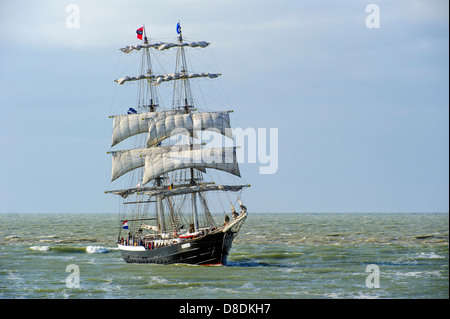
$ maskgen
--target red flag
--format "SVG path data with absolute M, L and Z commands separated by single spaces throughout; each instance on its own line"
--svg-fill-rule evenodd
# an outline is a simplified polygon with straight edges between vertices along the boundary
M 137 36 L 138 39 L 142 40 L 143 36 L 143 33 L 144 27 L 142 27 L 136 30 Z

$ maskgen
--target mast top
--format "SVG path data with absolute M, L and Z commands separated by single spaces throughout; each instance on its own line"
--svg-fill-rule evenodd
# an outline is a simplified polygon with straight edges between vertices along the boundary
M 148 39 L 146 34 L 145 25 L 143 26 L 144 30 L 144 44 L 148 44 Z
M 142 26 L 142 27 L 136 30 L 137 38 L 140 40 L 144 40 L 144 44 L 148 44 L 148 40 L 147 38 L 145 29 L 145 25 Z
M 182 33 L 180 22 L 181 21 L 178 21 L 176 29 L 177 33 L 178 35 L 179 33 L 179 43 L 182 43 L 183 42 Z

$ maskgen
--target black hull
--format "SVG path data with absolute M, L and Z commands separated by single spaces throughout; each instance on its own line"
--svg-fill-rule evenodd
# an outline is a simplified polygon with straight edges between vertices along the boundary
M 198 265 L 219 264 L 225 266 L 228 254 L 231 248 L 232 242 L 236 234 L 230 230 L 226 232 L 221 232 L 211 233 L 199 238 L 187 240 L 173 245 L 147 250 L 132 250 L 132 247 L 123 246 L 119 246 L 119 250 L 123 259 L 128 263 L 141 263 L 164 264 L 171 264 L 180 263 Z

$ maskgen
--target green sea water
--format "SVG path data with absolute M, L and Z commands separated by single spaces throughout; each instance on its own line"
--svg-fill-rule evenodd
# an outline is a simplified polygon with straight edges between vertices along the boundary
M 152 299 L 164 298 L 191 299 L 221 298 L 234 299 L 259 298 L 345 298 L 449 298 L 449 214 L 415 213 L 372 213 L 319 213 L 315 214 L 297 213 L 250 213 L 233 245 L 227 266 L 206 266 L 127 264 L 121 258 L 115 244 L 119 222 L 118 214 L 0 214 L 0 298 L 104 298 L 121 299 L 125 298 Z

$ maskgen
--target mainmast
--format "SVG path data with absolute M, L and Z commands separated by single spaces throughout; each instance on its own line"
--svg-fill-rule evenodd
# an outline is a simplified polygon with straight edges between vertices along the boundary
M 184 99 L 184 109 L 186 114 L 190 114 L 191 112 L 190 108 L 193 108 L 193 105 L 189 105 L 188 100 L 193 102 L 192 98 L 189 94 L 190 90 L 189 84 L 189 80 L 187 78 L 183 78 L 182 83 L 183 83 Z M 191 194 L 192 210 L 194 232 L 197 232 L 199 228 L 198 220 L 197 199 L 196 193 L 195 192 Z M 179 50 L 178 55 L 181 59 L 181 74 L 185 75 L 189 73 L 187 71 L 187 66 L 185 52 L 184 47 L 180 45 L 178 49 Z M 177 27 L 178 38 L 179 44 L 183 43 L 183 39 L 181 27 L 180 22 L 178 22 Z M 194 168 L 190 168 L 190 185 L 194 187 L 196 183 L 194 173 Z M 189 137 L 189 146 L 192 151 L 193 149 L 193 130 Z

